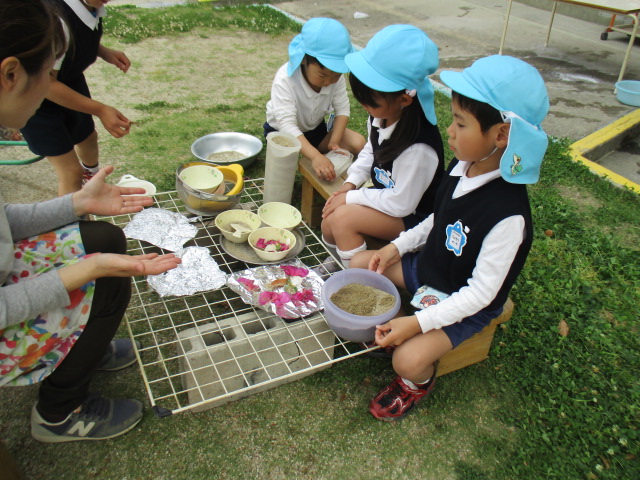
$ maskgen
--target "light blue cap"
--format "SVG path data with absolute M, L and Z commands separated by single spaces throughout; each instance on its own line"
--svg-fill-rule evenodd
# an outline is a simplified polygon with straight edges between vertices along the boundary
M 434 106 L 434 91 L 428 76 L 436 71 L 438 67 L 438 48 L 423 31 L 413 25 L 391 25 L 384 28 L 374 35 L 363 50 L 347 55 L 345 61 L 350 71 L 363 83 L 370 88 L 382 92 L 395 92 L 403 90 L 416 90 L 421 105 L 427 119 L 435 125 L 437 121 Z
M 349 70 L 344 60 L 345 56 L 353 51 L 348 31 L 341 23 L 334 19 L 317 17 L 309 19 L 302 28 L 301 33 L 294 37 L 289 46 L 289 56 L 288 75 L 291 76 L 300 65 L 306 53 L 314 57 L 324 66 L 337 73 L 347 73 Z
M 510 56 L 494 55 L 477 60 L 461 72 L 443 71 L 439 74 L 442 82 L 459 94 L 481 102 L 487 103 L 501 112 L 505 121 L 511 123 L 508 144 L 500 162 L 501 176 L 508 182 L 520 184 L 535 184 L 539 178 L 541 164 L 548 145 L 548 138 L 541 125 L 549 110 L 549 100 L 544 81 L 537 69 L 522 60 Z

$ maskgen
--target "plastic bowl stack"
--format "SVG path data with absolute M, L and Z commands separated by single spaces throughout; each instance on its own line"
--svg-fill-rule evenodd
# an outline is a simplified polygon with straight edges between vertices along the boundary
M 391 281 L 382 275 L 365 269 L 351 268 L 334 274 L 328 278 L 324 284 L 321 295 L 324 305 L 324 314 L 330 328 L 342 339 L 354 342 L 368 342 L 373 340 L 375 336 L 375 326 L 383 324 L 392 319 L 398 313 L 400 306 L 400 296 L 396 288 Z M 395 304 L 390 310 L 383 314 L 375 316 L 361 316 L 346 312 L 335 305 L 331 300 L 331 296 L 345 286 L 351 284 L 358 284 L 373 287 L 393 295 L 395 299 Z

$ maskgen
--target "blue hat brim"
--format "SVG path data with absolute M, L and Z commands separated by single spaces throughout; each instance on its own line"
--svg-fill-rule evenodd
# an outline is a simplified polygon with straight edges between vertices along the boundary
M 325 67 L 328 69 L 338 73 L 344 74 L 350 72 L 349 68 L 344 60 L 345 59 L 338 59 L 329 57 L 321 56 L 316 56 L 317 60 Z
M 485 103 L 489 103 L 482 93 L 470 84 L 464 77 L 463 72 L 443 71 L 440 74 L 441 81 L 452 90 L 466 97 Z
M 344 60 L 350 72 L 354 75 L 364 84 L 370 88 L 382 92 L 395 92 L 403 90 L 407 87 L 394 82 L 379 74 L 365 59 L 361 50 L 347 55 Z

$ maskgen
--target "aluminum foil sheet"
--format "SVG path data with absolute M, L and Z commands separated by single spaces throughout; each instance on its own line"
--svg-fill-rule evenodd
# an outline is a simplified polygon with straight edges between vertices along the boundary
M 288 262 L 278 265 L 266 265 L 232 273 L 227 280 L 227 285 L 247 303 L 258 307 L 268 312 L 273 313 L 286 320 L 301 318 L 324 308 L 321 297 L 321 293 L 324 282 L 317 273 L 311 270 L 298 259 L 294 259 Z
M 191 224 L 186 217 L 178 213 L 158 208 L 148 208 L 135 215 L 130 223 L 124 228 L 124 232 L 127 237 L 145 241 L 166 250 L 176 252 L 181 249 L 185 243 L 195 237 L 198 229 L 195 225 Z
M 198 292 L 217 289 L 225 285 L 227 276 L 219 267 L 217 263 L 211 257 L 207 247 L 188 247 L 177 252 L 176 255 L 182 258 L 182 263 L 175 268 L 159 275 L 148 276 L 147 280 L 149 284 L 161 297 L 170 296 L 180 296 L 191 295 Z

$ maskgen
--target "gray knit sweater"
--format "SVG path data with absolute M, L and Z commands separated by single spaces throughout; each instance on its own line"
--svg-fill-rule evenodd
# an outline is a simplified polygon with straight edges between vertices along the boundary
M 37 316 L 37 314 L 68 305 L 70 298 L 56 270 L 50 271 L 33 279 L 26 280 L 9 286 L 4 284 L 12 268 L 14 257 L 14 243 L 34 235 L 51 231 L 80 219 L 74 213 L 71 194 L 63 197 L 35 204 L 4 204 L 4 200 L 0 197 L 0 234 L 0 284 L 4 285 L 0 289 L 0 331 L 6 327 Z

